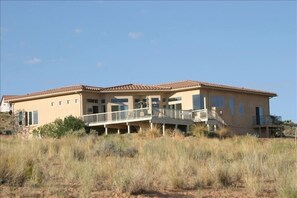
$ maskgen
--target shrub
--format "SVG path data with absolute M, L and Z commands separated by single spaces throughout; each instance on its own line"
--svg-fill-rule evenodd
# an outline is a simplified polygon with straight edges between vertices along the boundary
M 63 136 L 68 135 L 82 136 L 86 133 L 84 129 L 84 123 L 81 119 L 73 117 L 74 116 L 69 116 L 64 118 L 64 120 L 60 119 L 56 119 L 53 123 L 46 124 L 33 130 L 33 134 L 36 136 L 46 137 L 50 137 L 59 138 Z
M 232 137 L 233 135 L 233 134 L 230 128 L 225 127 L 223 128 L 218 129 L 215 133 L 222 139 L 223 138 Z
M 205 124 L 194 124 L 196 125 L 192 125 L 190 129 L 191 134 L 196 137 L 198 137 L 198 138 L 207 136 L 208 132 L 207 128 Z
M 138 151 L 136 148 L 132 147 L 122 148 L 113 141 L 111 140 L 107 140 L 102 143 L 104 144 L 99 145 L 98 149 L 96 150 L 96 154 L 106 157 L 111 156 L 129 157 L 133 158 L 137 153 L 138 155 Z

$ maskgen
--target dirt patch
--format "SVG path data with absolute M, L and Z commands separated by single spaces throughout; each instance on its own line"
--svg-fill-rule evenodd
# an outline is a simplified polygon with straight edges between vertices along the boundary
M 218 197 L 223 198 L 250 198 L 254 197 L 246 189 L 242 188 L 237 188 L 215 189 L 210 188 L 208 189 L 203 189 L 183 191 L 151 191 L 147 192 L 143 191 L 133 195 L 127 193 L 117 192 L 105 190 L 92 192 L 90 195 L 91 198 L 99 197 L 114 198 L 151 198 L 155 197 L 170 198 L 195 198 L 199 197 L 208 198 L 214 198 Z M 78 191 L 76 187 L 69 187 L 57 189 L 47 188 L 12 187 L 10 186 L 2 185 L 0 188 L 0 197 L 32 197 L 36 198 L 47 197 L 51 198 L 60 197 L 73 197 L 73 198 L 82 196 L 82 193 Z M 257 197 L 277 197 L 277 193 L 268 189 Z

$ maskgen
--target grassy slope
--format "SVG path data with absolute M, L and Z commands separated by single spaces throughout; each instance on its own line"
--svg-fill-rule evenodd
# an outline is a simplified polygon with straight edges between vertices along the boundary
M 268 192 L 269 196 L 290 197 L 297 197 L 297 146 L 292 140 L 274 139 L 265 141 L 250 137 L 236 137 L 223 140 L 190 137 L 184 138 L 165 137 L 157 138 L 149 138 L 136 135 L 112 135 L 98 137 L 90 136 L 81 138 L 71 137 L 59 139 L 25 140 L 16 138 L 0 139 L 0 197 L 2 189 L 7 186 L 13 187 L 24 186 L 28 189 L 29 195 L 37 189 L 42 189 L 46 195 L 67 196 L 71 193 L 75 196 L 87 197 L 96 191 L 108 190 L 121 192 L 136 193 L 143 191 L 181 190 L 196 190 L 199 196 L 203 194 L 203 188 L 222 189 L 242 188 L 250 196 L 264 196 Z

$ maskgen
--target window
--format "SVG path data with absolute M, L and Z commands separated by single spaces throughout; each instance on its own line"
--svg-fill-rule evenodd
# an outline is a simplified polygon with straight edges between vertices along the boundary
M 102 99 L 101 102 L 103 104 L 105 104 L 105 99 Z
M 23 121 L 23 112 L 19 112 L 18 119 L 19 126 L 20 125 L 22 125 Z
M 241 103 L 239 105 L 239 113 L 240 115 L 244 115 L 244 105 L 245 104 Z
M 212 107 L 216 107 L 220 108 L 224 107 L 224 104 L 225 100 L 223 96 L 212 96 L 210 97 L 211 105 Z
M 87 99 L 87 102 L 91 103 L 95 103 L 98 104 L 98 100 L 96 99 Z
M 67 100 L 67 104 L 70 104 L 70 100 Z
M 116 98 L 112 98 L 111 101 L 113 103 L 121 103 L 128 102 L 128 99 L 126 98 L 119 98 L 121 99 Z
M 200 94 L 196 94 L 198 95 L 193 95 L 193 109 L 196 110 L 200 109 L 204 109 L 204 95 Z
M 174 98 L 169 98 L 168 101 L 169 102 L 179 101 L 183 99 L 180 97 L 172 97 Z
M 38 124 L 38 111 L 33 111 L 33 124 Z
M 150 99 L 152 100 L 152 107 L 155 108 L 159 108 L 159 98 L 154 98 Z
M 62 105 L 62 101 L 59 101 L 59 105 Z
M 231 97 L 229 99 L 229 106 L 231 114 L 232 115 L 234 115 L 235 111 L 235 104 L 234 99 L 235 98 Z
M 134 99 L 135 104 L 136 103 L 140 102 L 140 99 Z
M 32 119 L 33 115 L 32 112 L 29 112 L 28 123 L 30 125 L 32 125 Z
M 38 111 L 32 111 L 28 112 L 19 112 L 18 121 L 19 119 L 19 125 L 22 125 L 24 120 L 24 122 L 25 126 L 32 125 L 37 125 L 38 123 Z M 24 113 L 24 118 L 23 116 Z
M 25 122 L 25 126 L 28 126 L 28 112 L 25 112 L 25 116 L 24 120 Z
M 54 106 L 54 102 L 51 102 L 51 106 Z

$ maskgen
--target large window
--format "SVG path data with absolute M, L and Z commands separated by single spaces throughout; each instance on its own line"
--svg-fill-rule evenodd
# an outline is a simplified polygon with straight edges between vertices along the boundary
M 19 113 L 18 117 L 19 125 L 23 125 L 23 120 L 25 125 L 25 126 L 36 125 L 38 124 L 38 111 L 32 111 L 28 112 L 19 112 Z
M 38 111 L 33 111 L 33 124 L 38 124 Z
M 225 99 L 223 96 L 211 96 L 210 98 L 211 106 L 214 107 L 222 108 L 224 107 Z
M 234 99 L 235 98 L 231 97 L 229 99 L 229 106 L 231 114 L 232 115 L 234 115 L 235 111 L 235 104 Z
M 239 113 L 240 115 L 244 115 L 244 105 L 245 104 L 241 103 L 239 105 Z
M 111 101 L 111 103 L 121 103 L 128 102 L 128 98 L 112 98 Z
M 204 95 L 200 94 L 196 94 L 198 95 L 193 95 L 193 109 L 196 110 L 200 109 L 204 109 Z

